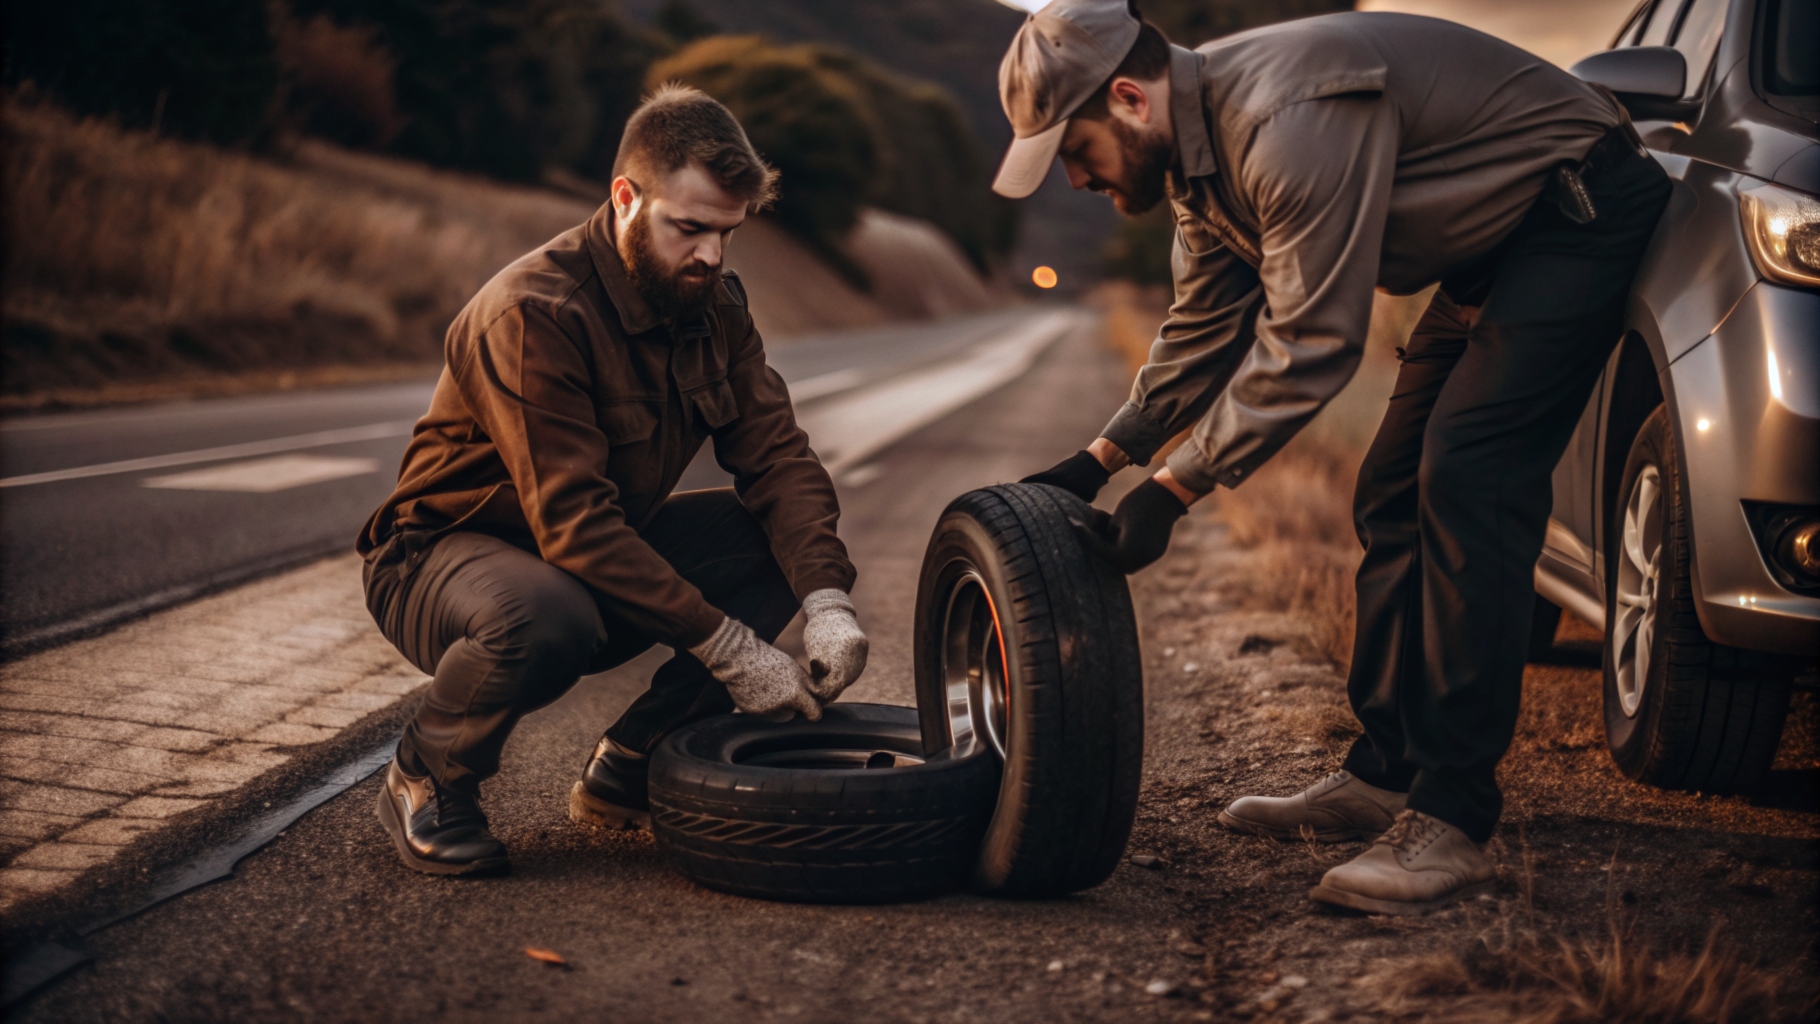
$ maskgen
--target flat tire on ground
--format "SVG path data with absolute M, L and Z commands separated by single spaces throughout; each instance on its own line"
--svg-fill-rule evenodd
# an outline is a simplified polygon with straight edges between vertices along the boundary
M 1761 783 L 1772 764 L 1789 706 L 1794 665 L 1790 659 L 1713 643 L 1699 624 L 1691 578 L 1691 537 L 1674 437 L 1665 405 L 1646 419 L 1631 447 L 1610 519 L 1612 544 L 1607 556 L 1606 639 L 1603 661 L 1604 715 L 1608 746 L 1618 768 L 1629 777 L 1661 787 L 1716 793 L 1750 791 Z
M 973 880 L 981 891 L 1012 897 L 1055 897 L 1104 882 L 1121 859 L 1135 814 L 1144 752 L 1142 669 L 1135 619 L 1125 577 L 1082 546 L 1077 532 L 1090 507 L 1065 491 L 1044 485 L 1010 484 L 970 491 L 949 504 L 934 530 L 920 575 L 914 626 L 915 677 L 925 750 L 986 749 L 1004 765 L 994 814 L 980 850 Z
M 965 886 L 997 796 L 999 763 L 984 750 L 924 757 L 919 715 L 914 709 L 862 703 L 835 703 L 814 724 L 799 718 L 781 725 L 750 715 L 725 715 L 695 723 L 665 738 L 654 753 L 649 774 L 652 830 L 658 844 L 682 873 L 704 886 L 739 895 L 796 902 L 873 903 L 915 900 Z

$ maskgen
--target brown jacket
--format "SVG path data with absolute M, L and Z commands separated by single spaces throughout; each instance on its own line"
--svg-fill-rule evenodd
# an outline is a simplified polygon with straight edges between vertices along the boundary
M 856 574 L 836 533 L 838 507 L 832 482 L 797 425 L 784 382 L 767 363 L 737 278 L 729 273 L 704 319 L 674 327 L 660 322 L 628 277 L 610 235 L 611 206 L 607 204 L 589 220 L 514 262 L 486 284 L 454 320 L 445 340 L 445 366 L 427 414 L 416 424 L 395 491 L 369 520 L 357 548 L 368 557 L 406 557 L 435 533 L 456 527 L 492 533 L 526 548 L 590 586 L 603 606 L 664 642 L 686 648 L 707 639 L 725 617 L 639 537 L 704 442 L 713 437 L 717 461 L 733 475 L 741 501 L 765 527 L 773 552 L 799 597 L 822 588 L 850 589 Z
M 1193 424 L 1193 434 L 1167 460 L 1173 474 L 1197 492 L 1235 485 L 1274 453 L 1350 380 L 1364 348 L 1374 288 L 1409 295 L 1484 258 L 1522 220 L 1554 167 L 1580 158 L 1625 116 L 1611 96 L 1507 43 L 1450 22 L 1401 14 L 1353 12 L 1295 20 L 1172 53 L 1170 107 L 1181 158 L 1168 183 L 1177 229 L 1172 262 L 1176 299 L 1126 404 L 1102 433 L 1138 463 L 1146 463 L 1166 440 Z

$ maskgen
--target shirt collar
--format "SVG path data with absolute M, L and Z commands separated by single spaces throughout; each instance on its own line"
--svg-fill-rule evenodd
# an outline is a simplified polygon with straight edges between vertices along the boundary
M 595 269 L 620 317 L 624 329 L 628 335 L 642 334 L 660 325 L 660 320 L 630 279 L 613 239 L 611 228 L 613 205 L 609 202 L 603 204 L 587 222 L 585 237 Z
M 1214 174 L 1216 170 L 1211 144 L 1204 121 L 1201 77 L 1202 57 L 1196 52 L 1172 44 L 1170 66 L 1171 114 L 1183 177 L 1190 179 Z

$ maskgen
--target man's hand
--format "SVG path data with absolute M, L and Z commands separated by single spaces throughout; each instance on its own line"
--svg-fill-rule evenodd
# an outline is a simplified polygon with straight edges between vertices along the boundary
M 804 647 L 811 660 L 809 692 L 822 703 L 831 702 L 864 671 L 870 643 L 857 622 L 853 605 L 847 593 L 835 588 L 825 588 L 811 593 L 804 598 L 802 606 L 807 618 L 803 634 Z
M 1082 535 L 1088 546 L 1113 565 L 1128 574 L 1152 564 L 1165 553 L 1175 523 L 1186 514 L 1187 505 L 1168 487 L 1153 477 L 1139 485 L 1125 496 L 1111 515 L 1094 509 L 1091 528 Z
M 794 659 L 758 637 L 748 626 L 728 617 L 710 638 L 689 649 L 725 687 L 739 711 L 787 722 L 794 712 L 801 712 L 810 722 L 821 718 L 821 707 L 809 689 L 810 679 Z
M 1091 503 L 1110 478 L 1111 472 L 1091 451 L 1083 450 L 1048 470 L 1024 478 L 1018 482 L 1047 484 L 1071 492 L 1084 501 Z

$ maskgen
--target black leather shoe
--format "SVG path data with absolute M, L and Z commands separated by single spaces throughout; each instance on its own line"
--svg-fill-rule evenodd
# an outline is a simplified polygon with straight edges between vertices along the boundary
M 378 800 L 378 814 L 406 865 L 420 872 L 449 875 L 502 873 L 510 867 L 506 847 L 488 831 L 488 823 L 475 798 L 457 790 L 439 786 L 431 776 L 409 776 L 394 758 L 388 769 Z
M 581 780 L 575 783 L 570 794 L 570 816 L 572 820 L 614 829 L 634 829 L 649 826 L 648 777 L 648 757 L 631 753 L 603 736 L 586 766 Z

